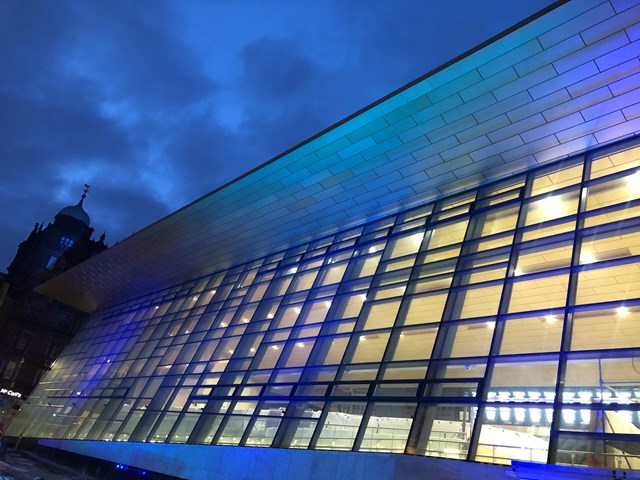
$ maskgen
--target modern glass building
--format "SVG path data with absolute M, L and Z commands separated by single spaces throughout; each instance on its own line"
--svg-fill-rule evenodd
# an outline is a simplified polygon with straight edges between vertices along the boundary
M 54 440 L 49 445 L 118 460 L 129 450 L 131 463 L 146 468 L 164 458 L 177 463 L 160 470 L 173 475 L 200 461 L 204 451 L 279 459 L 297 449 L 321 456 L 322 451 L 367 452 L 401 454 L 361 459 L 436 457 L 501 464 L 519 461 L 626 470 L 640 469 L 640 58 L 640 6 L 633 1 L 564 1 L 188 206 L 44 285 L 40 291 L 93 313 L 91 321 L 65 349 L 7 433 Z

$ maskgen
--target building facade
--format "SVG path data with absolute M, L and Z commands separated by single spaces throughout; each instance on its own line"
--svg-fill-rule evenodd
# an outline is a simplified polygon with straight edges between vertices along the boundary
M 56 446 L 112 458 L 136 450 L 130 461 L 148 469 L 150 459 L 173 458 L 163 472 L 176 475 L 203 460 L 174 453 L 228 449 L 274 459 L 284 450 L 366 452 L 399 454 L 505 464 L 516 461 L 627 470 L 640 469 L 640 153 L 640 47 L 638 2 L 593 0 L 559 4 L 199 200 L 44 285 L 40 291 L 93 313 L 90 321 L 65 350 L 11 427 L 10 434 L 54 440 Z
M 0 346 L 0 389 L 14 393 L 16 398 L 26 398 L 66 345 L 89 317 L 86 313 L 35 292 L 34 288 L 106 248 L 103 235 L 98 241 L 90 239 L 94 229 L 90 227 L 90 218 L 83 208 L 83 202 L 86 195 L 86 190 L 77 204 L 64 207 L 56 215 L 53 223 L 35 225 L 31 233 L 19 246 L 0 289 L 0 338 L 4 339 Z

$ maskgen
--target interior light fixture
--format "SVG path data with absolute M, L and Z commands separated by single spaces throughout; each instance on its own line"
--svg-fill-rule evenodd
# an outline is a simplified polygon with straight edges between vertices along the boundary
M 591 410 L 587 409 L 580 409 L 579 411 L 580 413 L 581 424 L 586 424 L 590 423 L 591 419 Z
M 495 322 L 486 322 L 487 329 L 488 328 L 493 330 L 494 328 L 495 330 Z
M 416 244 L 420 244 L 422 241 L 424 237 L 424 233 L 417 233 L 413 235 L 412 234 L 411 238 Z
M 627 180 L 631 188 L 637 191 L 640 191 L 640 170 L 637 170 L 637 171 L 628 177 Z
M 511 414 L 511 409 L 510 409 L 506 407 L 500 407 L 499 410 L 500 419 L 504 422 L 505 422 L 509 421 Z
M 590 403 L 593 396 L 592 392 L 588 391 L 579 391 L 578 393 L 578 397 L 579 397 L 581 402 L 584 403 Z
M 545 215 L 549 216 L 561 214 L 561 210 L 562 203 L 561 199 L 557 196 L 550 195 L 540 200 L 538 204 L 543 211 Z
M 373 246 L 369 248 L 368 253 L 375 253 L 377 250 L 375 246 Z
M 485 413 L 487 420 L 491 421 L 495 421 L 496 415 L 496 409 L 493 407 L 488 407 L 485 409 Z
M 616 309 L 616 313 L 620 316 L 627 316 L 630 312 L 630 311 L 627 307 L 623 306 L 621 306 Z
M 536 424 L 540 423 L 542 415 L 541 409 L 537 408 L 531 408 L 529 411 L 529 415 L 532 422 Z
M 590 264 L 595 262 L 596 260 L 595 256 L 590 252 L 582 252 L 580 256 L 580 263 L 583 264 Z
M 516 276 L 521 276 L 523 274 L 522 270 L 518 267 L 517 266 L 514 270 L 513 275 Z
M 554 315 L 545 315 L 545 321 L 548 323 L 555 323 L 557 320 L 556 316 Z
M 566 409 L 562 411 L 562 417 L 565 423 L 571 424 L 575 422 L 576 418 L 576 414 L 575 410 L 572 410 Z

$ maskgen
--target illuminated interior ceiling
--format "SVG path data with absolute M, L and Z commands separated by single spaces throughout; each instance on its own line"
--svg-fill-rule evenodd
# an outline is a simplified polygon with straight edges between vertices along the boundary
M 251 259 L 393 212 L 517 173 L 532 167 L 640 133 L 640 26 L 640 6 L 623 1 L 578 0 L 561 2 L 350 117 L 252 171 L 153 224 L 40 287 L 38 291 L 89 312 L 150 291 Z

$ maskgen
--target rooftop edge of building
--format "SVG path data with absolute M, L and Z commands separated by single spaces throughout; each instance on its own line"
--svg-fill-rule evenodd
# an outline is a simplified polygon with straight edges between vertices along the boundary
M 637 35 L 638 2 L 587 0 L 557 3 L 286 152 L 146 228 L 86 262 L 41 286 L 39 291 L 87 312 L 254 258 L 390 214 L 505 177 L 640 133 L 637 103 L 640 41 Z

